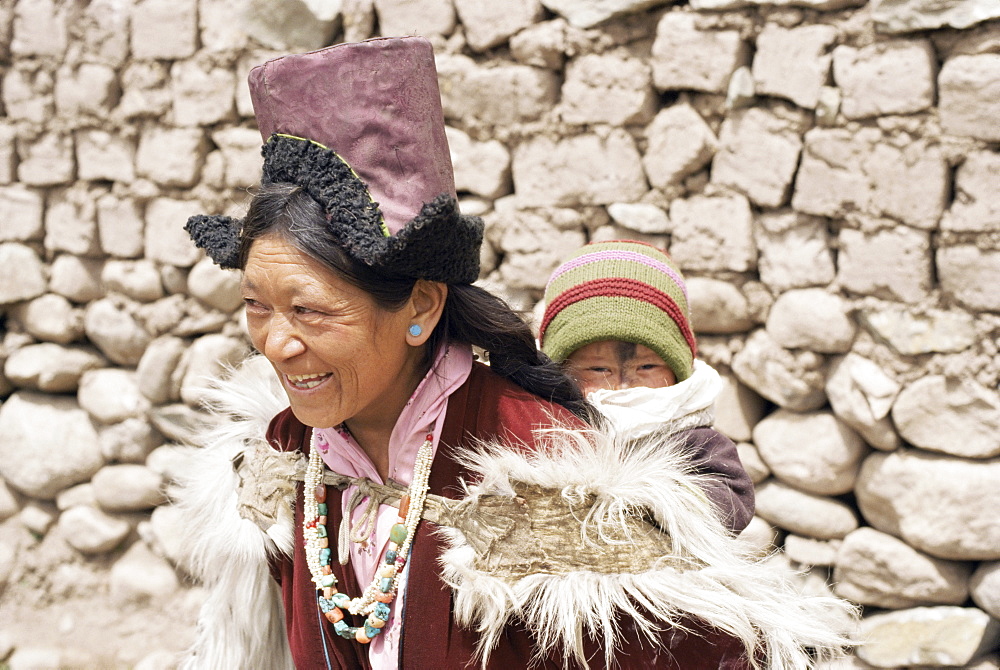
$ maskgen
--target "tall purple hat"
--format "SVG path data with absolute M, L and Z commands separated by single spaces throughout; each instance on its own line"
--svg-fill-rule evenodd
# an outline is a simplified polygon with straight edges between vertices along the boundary
M 357 261 L 394 275 L 453 283 L 472 283 L 478 276 L 483 225 L 480 219 L 459 214 L 432 47 L 421 37 L 401 37 L 342 44 L 313 52 L 279 57 L 253 69 L 249 77 L 250 95 L 264 143 L 262 184 L 291 183 L 299 186 L 323 207 L 332 239 Z M 230 217 L 198 215 L 190 218 L 185 227 L 197 245 L 223 267 L 236 268 L 241 221 Z

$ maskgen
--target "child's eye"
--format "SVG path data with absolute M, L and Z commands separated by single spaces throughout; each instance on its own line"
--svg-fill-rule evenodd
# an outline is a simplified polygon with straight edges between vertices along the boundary
M 650 363 L 639 366 L 639 370 L 647 371 L 651 370 L 655 370 L 663 366 L 661 364 Z
M 611 371 L 609 367 L 593 366 L 586 369 L 589 371 L 597 373 L 606 374 L 610 374 Z

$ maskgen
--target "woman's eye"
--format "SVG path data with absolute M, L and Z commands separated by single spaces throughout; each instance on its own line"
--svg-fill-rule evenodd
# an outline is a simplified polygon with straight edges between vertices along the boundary
M 305 315 L 316 314 L 321 314 L 318 310 L 313 309 L 303 306 L 297 306 L 294 308 L 297 314 Z
M 263 311 L 264 309 L 263 305 L 257 301 L 251 298 L 244 298 L 245 307 L 249 310 L 256 311 Z

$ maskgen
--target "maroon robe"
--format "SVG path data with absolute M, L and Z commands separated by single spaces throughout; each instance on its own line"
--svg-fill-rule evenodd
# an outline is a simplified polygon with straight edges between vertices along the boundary
M 500 440 L 533 445 L 532 429 L 559 421 L 578 426 L 579 420 L 562 407 L 537 398 L 477 362 L 468 379 L 450 398 L 439 447 L 433 462 L 429 484 L 430 493 L 453 499 L 460 495 L 459 481 L 470 476 L 450 455 L 456 450 L 471 448 L 474 440 Z M 478 634 L 459 626 L 454 618 L 451 589 L 440 579 L 438 560 L 444 549 L 442 541 L 434 534 L 435 525 L 425 520 L 420 523 L 411 550 L 406 588 L 392 604 L 395 616 L 404 607 L 399 667 L 405 670 L 447 670 L 480 667 L 474 657 Z M 281 586 L 289 644 L 298 670 L 329 668 L 349 670 L 370 668 L 366 646 L 339 637 L 317 608 L 316 592 L 303 554 L 301 488 L 299 484 L 295 514 L 295 551 L 293 559 L 276 562 L 273 572 Z M 703 635 L 669 630 L 664 632 L 665 648 L 653 649 L 641 635 L 634 635 L 625 621 L 621 649 L 615 655 L 616 666 L 624 670 L 656 668 L 683 670 L 744 670 L 749 667 L 740 642 L 724 634 L 701 626 Z M 526 630 L 511 625 L 490 657 L 489 670 L 513 670 L 527 667 L 535 649 Z M 308 455 L 310 430 L 295 419 L 289 409 L 274 417 L 268 431 L 268 441 L 280 450 L 300 449 Z M 702 453 L 702 470 L 716 469 L 738 481 L 739 457 L 712 438 L 695 430 L 693 444 Z M 710 497 L 729 507 L 731 494 L 737 500 L 741 519 L 747 509 L 752 515 L 752 487 L 741 493 L 739 481 L 734 488 L 720 487 L 721 493 L 708 489 Z M 331 538 L 337 536 L 342 517 L 341 492 L 332 487 L 328 489 L 328 526 Z M 338 581 L 351 593 L 357 582 L 351 565 L 342 566 L 335 560 L 332 567 Z M 592 668 L 603 668 L 603 653 L 596 642 L 588 641 Z M 562 669 L 561 659 L 553 658 L 532 667 Z M 705 464 L 729 458 L 737 459 L 721 468 Z M 361 625 L 363 618 L 345 614 L 351 625 Z

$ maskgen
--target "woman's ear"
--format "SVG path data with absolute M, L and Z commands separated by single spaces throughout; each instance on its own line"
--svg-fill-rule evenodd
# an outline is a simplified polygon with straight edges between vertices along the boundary
M 413 346 L 423 345 L 428 339 L 441 318 L 448 293 L 448 287 L 445 283 L 422 280 L 417 280 L 411 293 L 409 308 L 411 316 L 406 337 L 407 343 Z

